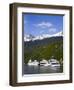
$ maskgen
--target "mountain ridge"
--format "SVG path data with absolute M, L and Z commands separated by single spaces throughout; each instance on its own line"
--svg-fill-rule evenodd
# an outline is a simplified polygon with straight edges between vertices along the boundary
M 24 37 L 24 41 L 27 42 L 31 41 L 40 40 L 47 38 L 56 37 L 63 36 L 63 32 L 62 31 L 55 34 L 51 35 L 49 34 L 45 34 L 37 36 L 36 37 L 30 34 L 31 35 L 25 35 Z
M 27 63 L 28 63 L 29 59 L 36 60 L 40 61 L 41 60 L 44 58 L 44 59 L 48 60 L 53 56 L 58 60 L 60 60 L 60 58 L 63 58 L 63 37 L 61 36 L 57 37 L 46 38 L 41 40 L 30 41 L 28 42 L 24 42 L 24 62 Z

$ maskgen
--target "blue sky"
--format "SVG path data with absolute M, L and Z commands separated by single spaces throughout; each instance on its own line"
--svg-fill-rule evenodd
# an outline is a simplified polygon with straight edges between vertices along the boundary
M 44 34 L 50 34 L 51 35 L 57 33 L 61 31 L 63 31 L 63 16 L 59 15 L 48 15 L 34 14 L 25 14 L 23 15 L 24 19 L 24 35 L 27 34 L 32 34 L 34 36 L 38 36 Z

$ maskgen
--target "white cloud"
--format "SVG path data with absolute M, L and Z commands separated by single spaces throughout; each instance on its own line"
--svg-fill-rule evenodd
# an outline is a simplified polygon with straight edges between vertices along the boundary
M 52 23 L 48 22 L 40 22 L 42 23 L 34 24 L 34 26 L 42 28 L 49 28 L 53 26 Z

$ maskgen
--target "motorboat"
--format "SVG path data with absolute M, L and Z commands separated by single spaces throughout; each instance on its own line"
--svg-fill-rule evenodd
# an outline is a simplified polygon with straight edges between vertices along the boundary
M 36 60 L 35 60 L 31 63 L 34 63 L 32 64 L 36 66 L 39 65 L 39 62 Z
M 38 66 L 39 62 L 36 60 L 32 61 L 31 58 L 28 63 L 28 65 L 33 66 Z
M 44 60 L 40 61 L 40 65 L 43 66 L 49 66 L 50 65 L 47 60 L 43 59 Z
M 49 60 L 50 65 L 53 67 L 60 67 L 60 65 L 59 61 L 55 59 L 50 59 L 52 60 Z

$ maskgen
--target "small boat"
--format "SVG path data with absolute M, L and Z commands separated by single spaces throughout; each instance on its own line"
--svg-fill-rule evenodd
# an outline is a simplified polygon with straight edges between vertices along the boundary
M 60 65 L 59 61 L 55 60 L 57 59 L 52 59 L 50 60 L 49 61 L 50 65 L 53 67 L 60 67 Z
M 28 63 L 29 66 L 38 66 L 39 62 L 36 60 L 35 60 L 32 62 L 31 58 Z
M 36 60 L 35 60 L 32 62 L 34 66 L 38 66 L 39 64 L 40 63 Z
M 43 59 L 44 60 L 40 61 L 40 65 L 43 66 L 49 66 L 50 65 L 47 60 Z

